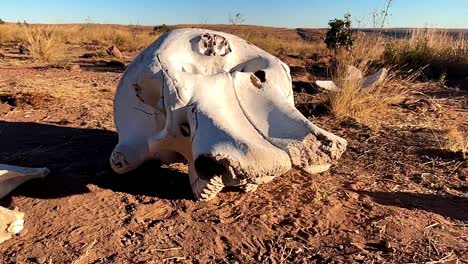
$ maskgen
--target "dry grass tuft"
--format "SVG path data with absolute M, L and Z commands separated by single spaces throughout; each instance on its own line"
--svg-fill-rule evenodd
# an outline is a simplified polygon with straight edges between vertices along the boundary
M 451 77 L 465 77 L 468 70 L 468 47 L 465 42 L 465 36 L 461 33 L 457 35 L 451 35 L 446 32 L 434 29 L 414 29 L 406 39 L 390 42 L 385 45 L 384 59 L 387 64 L 391 64 L 407 70 L 416 70 L 424 67 L 423 73 L 427 78 L 440 80 L 444 80 L 448 75 Z
M 69 61 L 67 59 L 65 55 L 65 47 L 62 36 L 52 27 L 23 27 L 26 38 L 26 44 L 29 50 L 34 61 L 42 63 L 47 63 L 56 66 L 61 66 L 63 67 L 67 65 Z
M 348 78 L 348 70 L 349 66 L 353 66 L 360 70 L 365 77 L 369 72 L 369 68 L 381 55 L 383 51 L 381 38 L 365 37 L 359 36 L 354 47 L 351 51 L 341 50 L 336 52 L 336 62 L 333 79 L 337 86 L 341 88 L 339 92 L 334 92 L 329 94 L 328 106 L 333 114 L 338 117 L 350 117 L 355 119 L 359 122 L 367 125 L 373 128 L 377 128 L 381 120 L 392 113 L 391 106 L 400 102 L 405 98 L 406 91 L 400 81 L 392 76 L 390 76 L 381 84 L 372 88 L 363 89 L 360 84 L 361 80 Z

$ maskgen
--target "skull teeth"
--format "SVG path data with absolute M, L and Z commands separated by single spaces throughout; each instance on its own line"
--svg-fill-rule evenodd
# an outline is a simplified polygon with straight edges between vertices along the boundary
M 221 176 L 215 176 L 209 180 L 205 180 L 198 178 L 191 184 L 192 190 L 196 198 L 201 201 L 206 201 L 211 200 L 223 189 L 224 185 Z

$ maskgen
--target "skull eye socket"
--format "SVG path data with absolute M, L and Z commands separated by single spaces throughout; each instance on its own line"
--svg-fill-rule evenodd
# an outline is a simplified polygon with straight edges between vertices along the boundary
M 262 83 L 266 82 L 266 74 L 263 70 L 259 70 L 254 73 L 254 74 Z
M 181 123 L 180 129 L 180 133 L 185 137 L 189 137 L 191 133 L 189 124 L 187 123 L 183 123 L 182 125 Z

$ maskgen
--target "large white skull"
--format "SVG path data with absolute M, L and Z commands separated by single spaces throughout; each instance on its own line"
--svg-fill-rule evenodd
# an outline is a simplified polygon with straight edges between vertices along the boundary
M 158 159 L 167 163 L 184 159 L 188 162 L 190 183 L 194 194 L 198 199 L 211 199 L 225 186 L 243 186 L 247 190 L 254 190 L 259 184 L 268 182 L 295 167 L 310 173 L 326 171 L 334 161 L 339 158 L 345 149 L 347 142 L 343 139 L 325 131 L 308 121 L 294 106 L 291 77 L 288 66 L 277 58 L 240 38 L 226 33 L 200 29 L 180 29 L 166 33 L 141 53 L 128 68 L 120 82 L 114 102 L 115 123 L 119 134 L 119 142 L 111 156 L 111 166 L 118 173 L 124 173 L 136 168 L 148 159 Z

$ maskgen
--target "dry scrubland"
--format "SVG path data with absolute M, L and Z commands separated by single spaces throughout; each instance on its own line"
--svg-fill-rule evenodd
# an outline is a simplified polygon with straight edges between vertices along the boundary
M 350 145 L 342 160 L 327 173 L 311 177 L 294 171 L 261 188 L 255 194 L 224 193 L 215 201 L 205 204 L 192 202 L 184 165 L 166 167 L 150 164 L 127 176 L 115 176 L 108 167 L 107 158 L 116 140 L 112 119 L 112 98 L 118 81 L 126 65 L 145 47 L 163 33 L 166 27 L 151 27 L 85 24 L 75 25 L 42 25 L 0 24 L 0 133 L 5 135 L 1 141 L 0 162 L 22 165 L 51 166 L 53 173 L 45 182 L 33 182 L 20 188 L 0 205 L 18 206 L 27 214 L 26 233 L 0 246 L 0 259 L 7 263 L 121 263 L 127 262 L 182 263 L 303 263 L 358 262 L 466 263 L 468 238 L 468 166 L 466 157 L 468 149 L 468 50 L 463 33 L 426 29 L 411 30 L 396 39 L 376 31 L 356 32 L 354 49 L 329 51 L 323 42 L 324 30 L 271 28 L 254 26 L 201 25 L 176 25 L 167 28 L 200 27 L 219 30 L 238 35 L 282 59 L 291 67 L 297 108 L 315 123 L 347 139 Z M 346 78 L 349 65 L 356 66 L 365 76 L 385 67 L 391 71 L 383 83 L 373 88 L 361 89 L 359 80 Z M 314 80 L 333 79 L 342 90 L 336 92 L 323 92 L 314 85 Z M 105 49 L 114 45 L 124 54 L 120 59 L 108 54 Z

